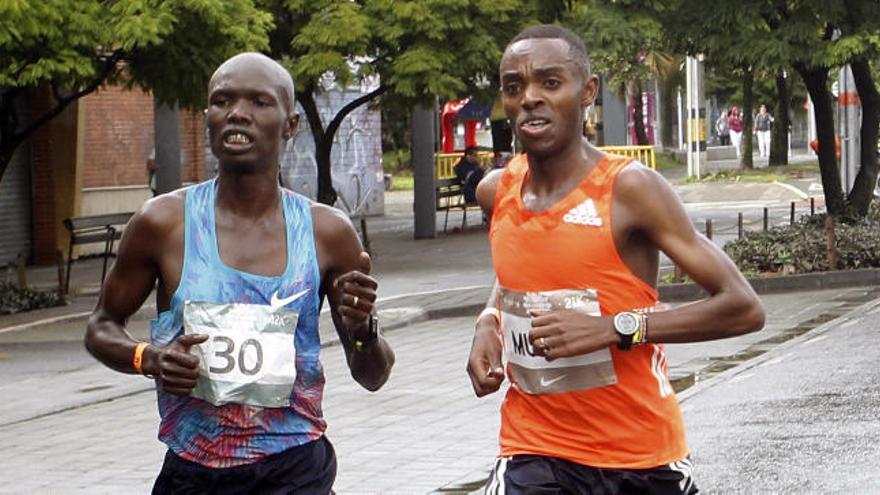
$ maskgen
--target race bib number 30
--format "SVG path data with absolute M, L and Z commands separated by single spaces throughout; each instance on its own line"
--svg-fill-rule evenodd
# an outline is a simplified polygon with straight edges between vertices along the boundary
M 208 336 L 207 342 L 191 348 L 191 353 L 199 357 L 199 378 L 191 395 L 218 406 L 227 403 L 237 403 L 263 407 L 287 407 L 296 376 L 294 334 L 298 317 L 296 312 L 288 308 L 275 308 L 266 305 L 244 304 L 217 304 L 187 301 L 184 308 L 184 330 L 186 334 L 203 334 Z
M 529 339 L 531 324 L 530 310 L 546 311 L 561 310 L 575 310 L 599 317 L 601 313 L 595 290 L 559 290 L 540 292 L 520 292 L 502 288 L 500 293 L 501 323 L 505 359 L 510 380 L 517 387 L 529 394 L 548 394 L 583 390 L 615 384 L 617 380 L 610 351 L 606 348 L 584 355 L 557 359 L 549 362 L 531 346 Z

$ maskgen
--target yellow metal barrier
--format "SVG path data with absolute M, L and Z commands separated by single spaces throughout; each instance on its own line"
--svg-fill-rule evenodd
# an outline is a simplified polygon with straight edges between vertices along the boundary
M 650 145 L 643 146 L 601 146 L 600 149 L 608 153 L 626 156 L 635 158 L 645 165 L 653 169 L 656 169 L 655 155 L 654 147 Z
M 457 152 L 453 153 L 441 153 L 435 154 L 435 179 L 440 179 L 451 178 L 455 177 L 454 166 L 463 156 L 463 152 Z M 486 151 L 478 151 L 477 157 L 481 166 L 485 169 L 489 169 L 492 165 L 493 153 Z
M 643 146 L 601 146 L 600 149 L 608 153 L 636 158 L 643 164 L 653 169 L 656 169 L 655 153 L 654 147 L 650 145 Z M 436 180 L 455 177 L 454 166 L 463 156 L 463 152 L 457 152 L 453 153 L 441 153 L 435 154 L 435 176 Z M 486 151 L 479 151 L 477 155 L 480 165 L 487 170 L 492 167 L 493 153 Z

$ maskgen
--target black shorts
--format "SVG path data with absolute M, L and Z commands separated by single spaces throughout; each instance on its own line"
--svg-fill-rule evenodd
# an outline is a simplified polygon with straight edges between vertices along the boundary
M 334 449 L 324 436 L 316 440 L 264 458 L 254 463 L 230 468 L 210 468 L 181 458 L 169 450 L 166 454 L 164 463 L 152 490 L 153 495 L 212 494 L 277 494 L 322 495 L 331 494 L 337 467 Z
M 508 458 L 498 458 L 485 488 L 485 495 L 548 495 L 552 494 L 591 495 L 690 495 L 699 493 L 692 480 L 692 465 L 689 459 L 651 469 L 635 470 L 601 469 L 582 465 L 558 458 L 534 455 L 519 455 Z

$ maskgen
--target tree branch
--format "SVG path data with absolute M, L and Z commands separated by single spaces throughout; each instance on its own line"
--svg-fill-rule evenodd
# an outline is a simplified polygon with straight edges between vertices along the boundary
M 374 90 L 351 101 L 340 109 L 328 125 L 326 129 L 326 133 L 332 140 L 332 138 L 346 116 L 352 111 L 376 97 L 386 92 L 388 88 L 383 83 L 379 87 Z
M 87 85 L 80 90 L 63 97 L 62 98 L 54 83 L 51 83 L 53 93 L 58 101 L 54 108 L 37 118 L 21 131 L 14 134 L 11 141 L 22 141 L 47 122 L 62 112 L 65 108 L 78 99 L 93 92 L 108 78 L 115 68 L 117 63 L 122 59 L 123 51 L 115 51 L 105 63 L 104 67 L 100 74 Z

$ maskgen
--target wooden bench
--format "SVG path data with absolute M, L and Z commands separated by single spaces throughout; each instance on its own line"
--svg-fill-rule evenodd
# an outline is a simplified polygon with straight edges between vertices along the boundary
M 113 255 L 112 251 L 114 242 L 120 238 L 125 225 L 133 214 L 133 212 L 118 213 L 88 216 L 64 219 L 63 223 L 70 235 L 65 282 L 65 293 L 69 293 L 71 267 L 74 260 L 72 256 L 74 245 L 98 243 L 104 243 L 103 260 L 103 266 L 101 278 L 102 283 L 106 274 L 108 259 Z
M 437 211 L 445 211 L 444 228 L 444 233 L 447 233 L 448 219 L 449 211 L 453 209 L 460 209 L 462 212 L 462 230 L 466 228 L 467 222 L 467 209 L 470 207 L 476 207 L 480 206 L 476 202 L 468 203 L 464 199 L 462 187 L 457 178 L 444 178 L 435 181 L 435 193 L 437 205 Z

